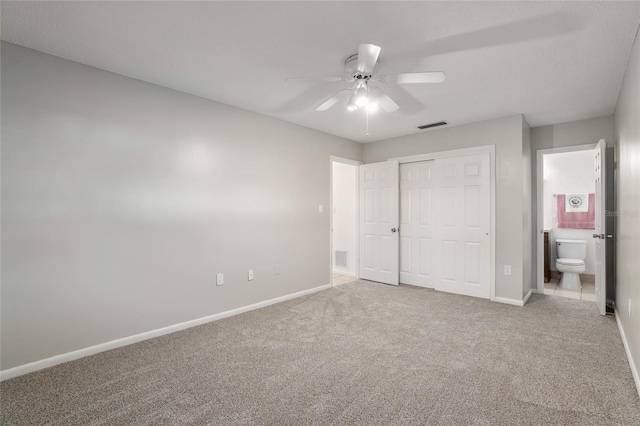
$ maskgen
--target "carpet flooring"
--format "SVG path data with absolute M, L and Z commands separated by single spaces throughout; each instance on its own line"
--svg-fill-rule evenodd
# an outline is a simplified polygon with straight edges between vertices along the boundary
M 339 425 L 640 425 L 640 403 L 614 318 L 599 316 L 594 303 L 534 294 L 524 308 L 408 286 L 395 287 L 357 280 L 325 291 L 46 369 L 0 383 L 0 397 L 2 425 L 139 425 L 180 424 L 245 425 Z

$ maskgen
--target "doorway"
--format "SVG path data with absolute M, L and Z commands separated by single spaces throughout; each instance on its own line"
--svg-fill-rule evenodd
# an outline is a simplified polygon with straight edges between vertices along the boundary
M 331 282 L 333 286 L 345 284 L 356 280 L 358 276 L 358 254 L 359 250 L 358 243 L 358 184 L 359 162 L 337 157 L 331 157 L 331 199 L 330 203 L 331 257 Z
M 606 253 L 607 237 L 612 238 L 605 231 L 606 171 L 606 146 L 603 140 L 596 145 L 585 145 L 541 150 L 537 152 L 537 265 L 537 292 L 549 295 L 595 302 L 601 314 L 606 314 L 606 269 L 610 266 L 612 258 L 607 259 Z

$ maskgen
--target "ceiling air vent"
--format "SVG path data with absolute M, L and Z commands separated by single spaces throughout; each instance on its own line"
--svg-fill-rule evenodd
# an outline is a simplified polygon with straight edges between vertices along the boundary
M 441 126 L 448 124 L 446 121 L 443 121 L 439 122 L 418 126 L 418 129 L 426 129 Z

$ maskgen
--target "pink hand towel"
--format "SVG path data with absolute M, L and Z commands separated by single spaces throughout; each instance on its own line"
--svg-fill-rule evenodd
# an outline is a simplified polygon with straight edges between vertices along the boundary
M 595 194 L 588 194 L 588 212 L 566 212 L 565 195 L 560 194 L 556 196 L 558 228 L 589 229 L 595 229 Z

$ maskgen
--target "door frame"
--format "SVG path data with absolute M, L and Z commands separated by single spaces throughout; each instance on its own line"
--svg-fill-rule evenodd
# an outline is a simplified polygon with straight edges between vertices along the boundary
M 536 150 L 536 216 L 537 214 L 535 231 L 536 237 L 536 285 L 533 292 L 544 294 L 544 201 L 543 197 L 544 187 L 544 168 L 543 159 L 544 155 L 572 152 L 586 151 L 595 149 L 597 144 L 584 144 L 577 145 Z
M 495 294 L 496 270 L 495 262 L 496 258 L 496 193 L 495 189 L 496 185 L 495 154 L 495 145 L 487 145 L 483 146 L 435 152 L 401 157 L 389 158 L 389 160 L 397 160 L 400 164 L 405 163 L 425 161 L 479 154 L 489 154 L 490 184 L 490 300 L 495 302 L 496 298 Z
M 333 240 L 333 163 L 336 162 L 359 167 L 363 162 L 336 156 L 330 156 L 329 163 L 329 213 L 330 217 L 329 238 L 329 258 L 330 284 L 333 288 L 333 264 L 334 263 Z M 360 279 L 359 272 L 360 248 L 359 239 L 359 228 L 360 224 L 359 211 L 360 207 L 359 192 L 360 187 L 359 182 L 359 169 L 356 181 L 356 229 L 354 230 L 356 238 L 356 247 L 353 261 L 356 266 L 355 271 L 355 278 Z

